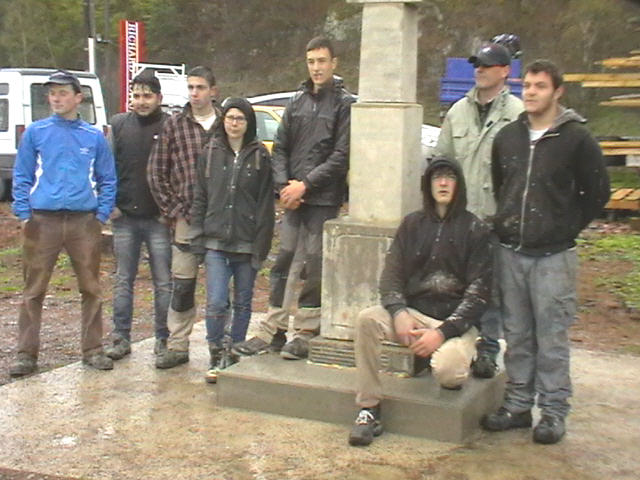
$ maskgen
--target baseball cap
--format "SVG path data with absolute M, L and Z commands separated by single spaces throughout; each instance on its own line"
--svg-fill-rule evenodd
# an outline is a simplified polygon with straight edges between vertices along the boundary
M 58 70 L 50 75 L 47 81 L 44 85 L 47 86 L 54 85 L 72 85 L 76 91 L 80 92 L 80 83 L 77 77 L 73 74 L 65 70 Z
M 511 55 L 508 49 L 502 45 L 495 43 L 489 43 L 481 47 L 476 54 L 469 57 L 468 62 L 472 64 L 476 68 L 480 66 L 490 67 L 491 66 L 503 66 L 510 65 L 511 61 Z

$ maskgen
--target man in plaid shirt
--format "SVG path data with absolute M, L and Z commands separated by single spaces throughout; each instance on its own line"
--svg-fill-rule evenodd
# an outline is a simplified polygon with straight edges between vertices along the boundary
M 167 369 L 188 362 L 189 338 L 196 317 L 195 290 L 199 259 L 190 249 L 188 231 L 195 179 L 195 165 L 198 157 L 213 130 L 214 123 L 219 116 L 220 110 L 215 100 L 218 93 L 213 72 L 208 67 L 198 66 L 187 72 L 189 100 L 181 112 L 174 115 L 165 122 L 161 136 L 151 152 L 148 171 L 150 188 L 163 216 L 171 224 L 174 235 L 172 253 L 173 292 L 168 314 L 168 326 L 170 333 L 167 344 L 168 349 L 156 358 L 156 368 Z

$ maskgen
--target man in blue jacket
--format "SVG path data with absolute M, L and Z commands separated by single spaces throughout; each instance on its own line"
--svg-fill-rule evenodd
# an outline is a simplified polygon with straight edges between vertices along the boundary
M 107 221 L 114 205 L 116 190 L 116 181 L 114 160 L 102 132 L 80 119 L 78 115 L 78 108 L 83 98 L 78 77 L 66 71 L 60 70 L 50 76 L 47 82 L 48 98 L 53 115 L 30 125 L 25 132 L 18 151 L 13 173 L 13 211 L 22 222 L 24 240 L 23 251 L 24 291 L 19 316 L 18 356 L 10 368 L 10 376 L 19 377 L 33 373 L 37 368 L 42 306 L 49 280 L 60 251 L 64 248 L 71 259 L 82 298 L 82 316 L 81 335 L 83 364 L 105 371 L 113 368 L 112 360 L 105 356 L 102 347 L 101 290 L 99 280 L 101 225 Z

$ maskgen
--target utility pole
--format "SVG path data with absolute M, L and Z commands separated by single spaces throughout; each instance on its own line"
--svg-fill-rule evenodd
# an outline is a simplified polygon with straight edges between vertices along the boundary
M 87 39 L 88 61 L 88 71 L 92 73 L 96 73 L 95 56 L 95 43 L 96 31 L 94 18 L 95 16 L 94 0 L 84 0 L 85 12 L 85 22 L 87 30 Z

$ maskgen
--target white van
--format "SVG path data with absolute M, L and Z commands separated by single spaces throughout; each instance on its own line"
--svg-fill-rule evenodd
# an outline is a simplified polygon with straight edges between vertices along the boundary
M 47 97 L 47 91 L 44 85 L 48 78 L 57 69 L 25 68 L 0 68 L 0 200 L 7 199 L 10 189 L 13 166 L 19 142 L 26 127 L 33 122 L 51 115 Z M 95 74 L 86 72 L 72 71 L 79 79 L 84 99 L 79 108 L 79 112 L 83 120 L 95 126 L 106 134 L 108 130 L 107 117 L 100 82 Z

